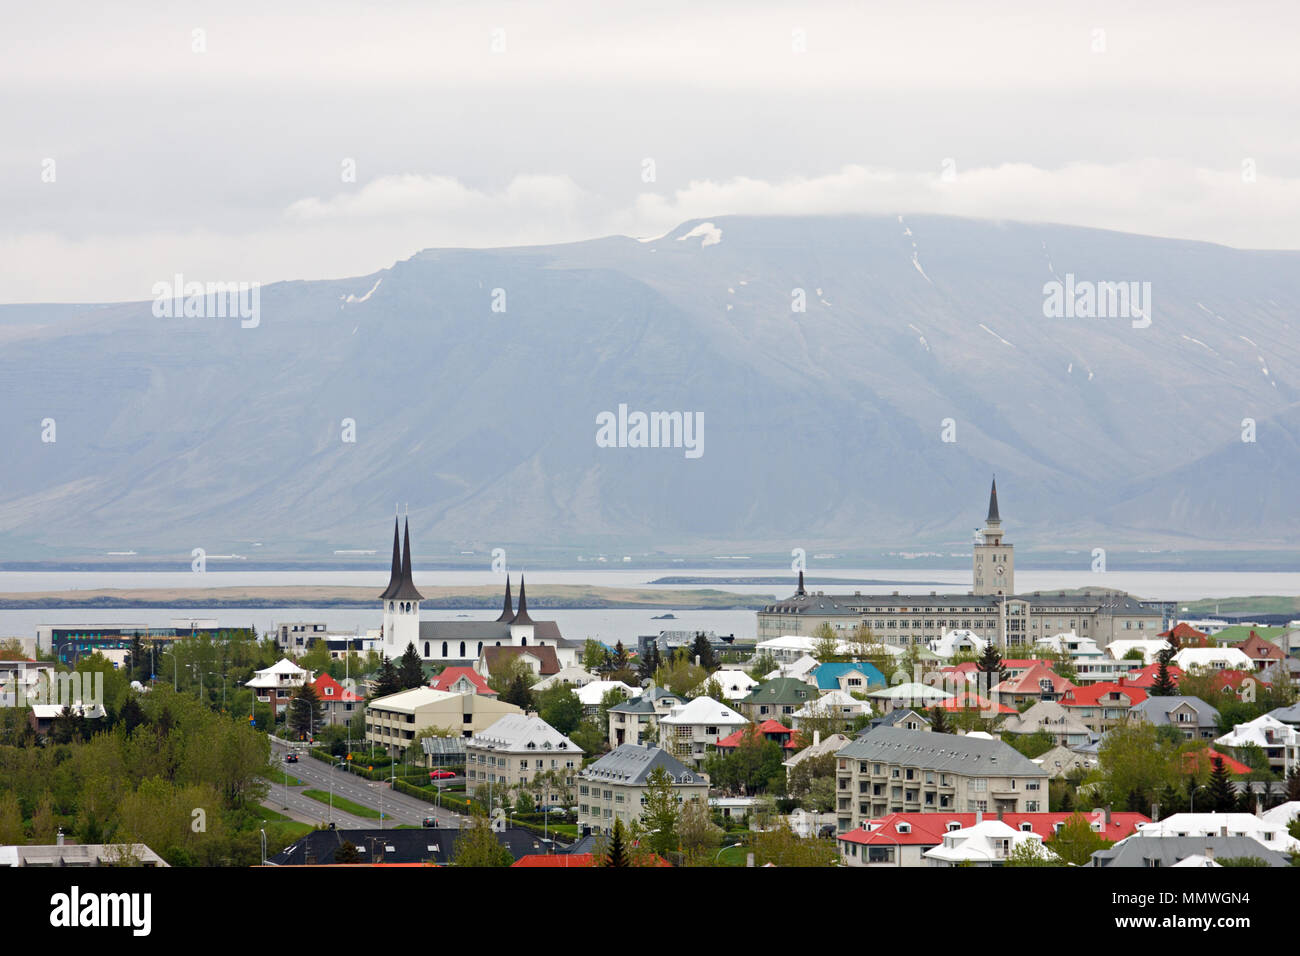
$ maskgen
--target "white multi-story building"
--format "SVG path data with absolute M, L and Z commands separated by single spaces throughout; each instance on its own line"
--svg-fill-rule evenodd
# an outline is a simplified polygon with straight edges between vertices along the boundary
M 538 774 L 549 771 L 563 771 L 567 785 L 572 786 L 584 753 L 571 739 L 560 733 L 539 717 L 524 715 L 509 715 L 498 720 L 485 730 L 473 735 L 466 743 L 466 769 L 467 785 L 471 790 L 485 784 L 510 788 L 531 783 Z M 559 802 L 559 794 L 549 789 L 534 795 L 544 804 Z
M 708 697 L 699 697 L 673 709 L 659 720 L 660 745 L 672 755 L 690 766 L 699 767 L 718 740 L 749 724 L 749 720 L 733 709 Z
M 623 744 L 594 762 L 577 774 L 579 830 L 609 833 L 616 819 L 621 819 L 625 827 L 640 819 L 645 808 L 649 777 L 656 768 L 663 768 L 668 774 L 679 803 L 694 799 L 707 803 L 709 782 L 707 777 L 686 766 L 659 747 Z
M 257 702 L 271 705 L 273 715 L 288 704 L 305 682 L 311 679 L 311 673 L 283 657 L 280 661 L 268 668 L 256 671 L 254 677 L 248 681 L 246 686 L 254 690 Z

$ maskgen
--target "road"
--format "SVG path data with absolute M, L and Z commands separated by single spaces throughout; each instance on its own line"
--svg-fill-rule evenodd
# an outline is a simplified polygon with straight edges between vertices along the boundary
M 273 783 L 266 804 L 276 809 L 287 805 L 289 815 L 304 822 L 318 822 L 329 819 L 330 809 L 328 805 L 301 795 L 303 789 L 314 789 L 329 792 L 332 784 L 334 795 L 384 813 L 383 827 L 403 824 L 420 826 L 426 817 L 435 816 L 440 827 L 457 828 L 463 825 L 461 815 L 435 806 L 417 798 L 392 790 L 387 782 L 370 781 L 358 775 L 335 769 L 303 752 L 297 764 L 283 764 L 283 757 L 293 746 L 277 737 L 271 737 L 272 754 L 278 768 L 301 780 L 303 786 L 286 788 L 282 783 Z M 381 820 L 356 817 L 334 808 L 334 820 L 342 828 L 380 828 Z

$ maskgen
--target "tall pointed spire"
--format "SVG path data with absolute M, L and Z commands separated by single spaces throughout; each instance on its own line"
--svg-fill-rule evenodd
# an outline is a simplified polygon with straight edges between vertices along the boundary
M 409 517 L 405 527 L 401 564 L 400 580 L 397 587 L 388 597 L 396 600 L 407 601 L 418 601 L 423 600 L 423 596 L 413 583 L 409 531 Z
M 511 623 L 521 625 L 530 625 L 535 622 L 527 615 L 525 586 L 523 575 L 521 574 L 520 594 L 518 604 L 518 610 Z
M 1000 522 L 996 486 L 996 478 L 994 477 L 992 483 L 987 521 L 992 522 Z
M 399 520 L 395 517 L 392 557 L 392 565 L 390 575 L 390 580 L 385 590 L 380 596 L 381 600 L 391 599 L 400 585 L 402 571 L 399 547 Z
M 798 577 L 798 586 L 794 596 L 805 596 L 806 594 L 804 582 L 804 572 L 800 569 Z
M 515 616 L 512 605 L 511 590 L 509 575 L 507 575 L 507 583 L 505 591 L 503 611 L 501 615 L 497 620 L 498 623 L 510 623 L 514 620 Z

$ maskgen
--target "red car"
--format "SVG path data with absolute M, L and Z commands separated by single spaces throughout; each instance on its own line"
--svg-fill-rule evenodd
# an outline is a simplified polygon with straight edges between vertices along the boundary
M 431 771 L 429 775 L 431 780 L 446 779 L 454 778 L 456 774 L 449 771 L 442 770 L 440 771 Z

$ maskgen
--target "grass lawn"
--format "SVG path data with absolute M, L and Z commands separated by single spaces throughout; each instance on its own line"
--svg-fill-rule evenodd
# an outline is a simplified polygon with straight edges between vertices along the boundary
M 284 770 L 277 770 L 262 774 L 275 785 L 280 786 L 302 786 L 302 781 L 298 778 L 289 776 Z
M 355 816 L 372 819 L 380 819 L 379 811 L 361 805 L 342 797 L 335 795 L 332 802 L 335 809 Z M 310 789 L 302 791 L 303 795 L 327 805 L 331 802 L 330 794 L 326 791 Z
M 750 848 L 746 846 L 734 846 L 721 851 L 717 861 L 719 866 L 725 866 L 744 867 L 746 864 L 746 857 L 748 852 L 750 852 Z

